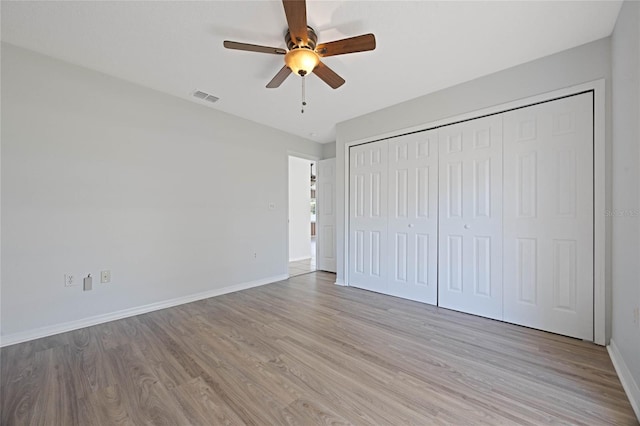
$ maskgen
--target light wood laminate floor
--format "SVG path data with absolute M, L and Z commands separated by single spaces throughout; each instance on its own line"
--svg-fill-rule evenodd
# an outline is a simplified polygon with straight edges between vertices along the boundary
M 289 276 L 292 277 L 299 275 L 305 274 L 316 271 L 315 259 L 306 259 L 304 260 L 289 262 Z
M 115 425 L 322 424 L 452 424 L 469 425 L 492 424 L 637 424 L 605 349 L 593 344 L 361 290 L 334 286 L 335 275 L 318 272 L 264 286 L 3 348 L 1 352 L 1 425 Z

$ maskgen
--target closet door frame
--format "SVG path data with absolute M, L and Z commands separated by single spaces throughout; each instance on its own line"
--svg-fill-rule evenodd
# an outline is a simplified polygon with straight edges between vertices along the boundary
M 594 108 L 594 222 L 594 343 L 606 346 L 609 342 L 610 336 L 607 332 L 611 320 L 606 308 L 611 296 L 611 288 L 606 279 L 610 264 L 608 258 L 610 253 L 606 248 L 606 230 L 611 224 L 611 218 L 606 216 L 606 188 L 611 178 L 607 177 L 606 158 L 606 106 L 605 79 L 599 79 L 593 81 L 485 108 L 459 115 L 346 143 L 344 147 L 344 168 L 343 183 L 344 187 L 343 214 L 344 231 L 342 238 L 344 246 L 342 267 L 343 275 L 343 285 L 349 285 L 349 211 L 350 147 L 366 143 L 394 137 L 410 133 L 428 130 L 489 115 L 496 114 L 586 92 L 593 92 Z

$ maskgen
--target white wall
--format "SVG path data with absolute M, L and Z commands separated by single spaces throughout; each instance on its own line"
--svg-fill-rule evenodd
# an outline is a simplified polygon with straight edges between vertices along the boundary
M 610 93 L 610 39 L 607 38 L 530 62 L 405 102 L 337 124 L 336 150 L 337 166 L 336 172 L 337 250 L 338 267 L 337 283 L 344 283 L 345 271 L 344 256 L 345 242 L 344 238 L 345 222 L 345 145 L 350 142 L 373 137 L 382 134 L 409 128 L 493 106 L 598 79 L 606 78 L 606 93 Z M 607 112 L 607 129 L 610 127 L 610 114 Z M 607 111 L 610 111 L 610 99 L 607 95 Z M 607 130 L 607 140 L 611 139 Z
M 310 169 L 311 161 L 297 157 L 289 156 L 289 260 L 294 261 L 311 258 L 311 247 L 310 240 L 311 236 L 310 213 L 311 192 L 310 173 Z
M 612 104 L 613 112 L 612 177 L 613 181 L 612 256 L 612 346 L 616 347 L 621 359 L 618 364 L 624 364 L 630 376 L 626 378 L 625 388 L 635 388 L 636 413 L 640 419 L 640 331 L 640 324 L 634 324 L 632 311 L 640 306 L 640 118 L 640 3 L 636 1 L 625 1 L 620 12 L 612 37 L 612 63 L 613 83 Z
M 9 45 L 2 44 L 2 179 L 2 240 L 1 333 L 5 343 L 47 326 L 52 326 L 243 283 L 280 278 L 287 275 L 287 186 L 288 150 L 320 157 L 321 145 L 258 124 Z M 81 287 L 63 287 L 64 273 L 74 273 L 78 278 L 91 272 L 95 278 L 93 292 L 82 292 Z M 112 281 L 109 285 L 95 282 L 101 269 L 111 269 Z

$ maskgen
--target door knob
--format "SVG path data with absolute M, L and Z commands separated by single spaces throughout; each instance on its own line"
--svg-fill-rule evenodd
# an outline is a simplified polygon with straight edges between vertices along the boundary
M 408 224 L 408 227 L 411 228 L 415 225 L 412 224 Z
M 466 229 L 471 229 L 471 225 L 467 224 L 465 224 L 464 227 Z

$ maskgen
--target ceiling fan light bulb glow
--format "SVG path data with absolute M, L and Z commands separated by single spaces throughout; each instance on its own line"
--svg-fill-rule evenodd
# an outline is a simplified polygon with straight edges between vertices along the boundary
M 284 58 L 286 65 L 296 74 L 303 76 L 312 72 L 319 63 L 319 56 L 313 51 L 306 48 L 298 48 L 289 51 Z

